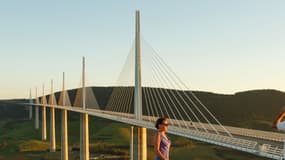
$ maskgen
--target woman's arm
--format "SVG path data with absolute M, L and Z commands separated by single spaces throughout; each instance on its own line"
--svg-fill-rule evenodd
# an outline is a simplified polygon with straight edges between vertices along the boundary
M 273 128 L 277 128 L 277 124 L 280 123 L 285 116 L 285 111 L 283 111 L 283 112 L 279 114 L 279 115 L 273 123 L 272 127 L 273 125 Z
M 162 159 L 160 160 L 166 160 L 166 159 L 162 153 L 160 151 L 160 135 L 157 133 L 156 132 L 154 145 L 156 154 Z

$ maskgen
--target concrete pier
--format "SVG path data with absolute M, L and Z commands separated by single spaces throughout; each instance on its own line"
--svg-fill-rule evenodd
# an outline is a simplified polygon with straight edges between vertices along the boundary
M 39 129 L 39 107 L 37 106 L 35 106 L 35 129 Z
M 134 143 L 133 138 L 134 140 L 134 128 L 132 125 L 130 128 L 130 160 L 134 160 L 133 159 L 134 154 L 133 156 L 134 148 L 133 150 Z
M 80 116 L 80 160 L 89 160 L 89 131 L 88 118 L 88 114 L 84 113 L 83 112 Z
M 55 109 L 54 107 L 50 107 L 50 152 L 55 152 L 56 150 L 56 139 L 55 128 L 56 130 L 55 125 Z M 53 90 L 53 80 L 51 80 L 51 93 L 49 99 L 50 97 L 50 103 L 51 105 L 55 105 L 56 104 L 54 95 Z
M 42 96 L 42 105 L 43 103 L 42 110 L 42 140 L 45 141 L 47 140 L 47 136 L 46 121 L 46 108 L 45 103 L 46 105 L 46 99 L 44 93 L 44 84 L 42 88 L 43 89 Z
M 134 98 L 134 109 L 135 119 L 139 121 L 142 120 L 143 113 L 142 106 L 142 87 L 141 82 L 142 84 L 141 75 L 141 47 L 140 24 L 140 12 L 136 10 L 136 25 L 135 46 L 135 77 Z M 147 160 L 147 132 L 146 128 L 140 127 L 134 127 L 133 134 L 133 159 L 136 160 Z
M 29 120 L 33 120 L 32 119 L 33 114 L 32 116 L 32 110 L 33 110 L 32 106 L 29 106 Z
M 56 108 L 52 107 L 50 109 L 50 152 L 55 152 L 56 150 L 56 142 L 55 127 L 55 109 Z
M 35 129 L 39 129 L 39 107 L 37 106 L 35 106 Z M 37 97 L 37 87 L 36 89 L 36 99 Z M 38 101 L 35 103 L 40 103 Z
M 45 141 L 47 140 L 47 136 L 46 123 L 46 106 L 42 106 L 42 140 Z
M 62 117 L 61 115 L 62 122 L 61 126 L 62 125 L 61 141 L 61 160 L 68 160 L 68 133 L 67 118 L 67 110 L 64 109 L 60 112 L 62 112 Z
M 89 160 L 89 125 L 88 114 L 86 113 L 81 113 L 80 118 L 80 160 Z M 86 96 L 85 79 L 85 57 L 83 57 L 82 62 L 82 107 L 84 111 L 86 108 Z
M 61 114 L 61 160 L 68 160 L 69 156 L 68 158 L 68 128 L 67 121 L 68 123 L 67 119 L 68 113 L 66 109 L 62 109 L 61 112 L 62 116 Z M 66 94 L 65 89 L 65 75 L 63 71 L 63 86 L 62 91 L 63 95 L 62 96 L 63 100 L 62 101 L 62 105 L 64 106 L 66 105 L 65 100 L 66 102 L 65 96 L 66 98 L 65 92 Z
M 133 143 L 134 141 L 133 148 L 133 160 L 147 160 L 147 129 L 143 127 L 139 127 L 135 126 L 133 132 Z

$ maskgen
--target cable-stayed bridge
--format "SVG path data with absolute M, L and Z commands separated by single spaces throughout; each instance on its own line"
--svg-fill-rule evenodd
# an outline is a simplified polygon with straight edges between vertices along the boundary
M 218 119 L 185 84 L 150 45 L 146 41 L 141 41 L 140 28 L 140 18 L 138 10 L 136 13 L 136 33 L 134 45 L 132 46 L 124 66 L 119 75 L 116 83 L 116 87 L 112 87 L 112 92 L 108 95 L 108 99 L 104 103 L 99 104 L 97 99 L 91 87 L 87 87 L 85 77 L 85 58 L 83 58 L 82 67 L 82 84 L 80 88 L 76 90 L 76 95 L 71 99 L 69 93 L 65 88 L 65 77 L 63 73 L 63 79 L 62 90 L 57 98 L 55 95 L 52 80 L 51 85 L 51 92 L 47 95 L 43 86 L 41 95 L 36 91 L 34 101 L 30 95 L 30 101 L 29 105 L 36 107 L 35 114 L 35 127 L 39 128 L 40 124 L 39 119 L 39 109 L 42 109 L 42 119 L 41 123 L 42 135 L 42 140 L 47 140 L 46 125 L 46 107 L 50 108 L 50 151 L 54 152 L 56 150 L 55 133 L 55 109 L 61 109 L 62 118 L 62 132 L 61 155 L 64 160 L 68 159 L 68 151 L 67 112 L 70 111 L 81 113 L 80 124 L 80 159 L 85 160 L 89 160 L 89 136 L 88 115 L 95 116 L 120 122 L 132 125 L 131 129 L 130 150 L 130 159 L 142 160 L 146 160 L 147 154 L 146 150 L 147 144 L 147 129 L 154 129 L 154 123 L 158 117 L 167 117 L 170 124 L 168 132 L 172 134 L 226 147 L 264 157 L 275 159 L 282 159 L 282 152 L 284 135 L 279 133 L 226 126 L 222 125 Z M 32 118 L 32 107 L 30 107 L 30 118 Z M 145 56 L 145 53 L 150 53 L 149 57 Z

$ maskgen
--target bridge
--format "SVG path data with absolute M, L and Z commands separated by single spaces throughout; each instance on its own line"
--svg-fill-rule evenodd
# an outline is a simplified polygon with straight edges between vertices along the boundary
M 51 91 L 47 96 L 44 91 L 40 97 L 37 91 L 33 99 L 30 90 L 29 114 L 29 118 L 32 119 L 32 107 L 35 107 L 35 128 L 40 129 L 39 112 L 40 108 L 42 112 L 41 119 L 42 140 L 47 140 L 46 109 L 50 108 L 50 152 L 56 152 L 55 129 L 55 109 L 61 109 L 61 126 L 62 130 L 61 135 L 61 159 L 68 160 L 68 129 L 67 112 L 76 112 L 80 113 L 80 160 L 89 160 L 89 131 L 88 120 L 89 116 L 95 116 L 131 125 L 130 130 L 131 134 L 130 143 L 130 160 L 147 160 L 147 129 L 154 129 L 154 123 L 158 117 L 167 117 L 170 123 L 168 132 L 172 134 L 241 151 L 264 157 L 275 159 L 281 159 L 283 147 L 284 135 L 279 133 L 234 127 L 222 125 L 221 123 L 203 103 L 183 82 L 158 54 L 150 47 L 153 52 L 152 57 L 151 74 L 142 69 L 142 66 L 147 63 L 142 63 L 141 47 L 142 43 L 140 32 L 140 18 L 139 11 L 136 11 L 136 32 L 134 45 L 131 50 L 126 62 L 119 76 L 117 87 L 113 87 L 112 91 L 105 106 L 100 106 L 93 92 L 92 88 L 86 86 L 85 62 L 85 58 L 82 59 L 82 85 L 77 90 L 73 105 L 71 103 L 68 92 L 65 88 L 65 75 L 63 72 L 62 88 L 59 98 L 56 98 L 53 86 L 53 81 L 51 81 Z M 150 81 L 143 81 L 145 74 L 152 78 Z M 132 78 L 126 80 L 126 77 Z

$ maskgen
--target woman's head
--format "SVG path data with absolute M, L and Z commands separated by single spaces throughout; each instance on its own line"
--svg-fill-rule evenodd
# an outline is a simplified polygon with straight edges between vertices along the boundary
M 161 129 L 162 127 L 166 129 L 165 130 L 167 129 L 164 127 L 168 127 L 168 125 L 167 118 L 158 118 L 155 124 L 155 126 L 157 129 Z

